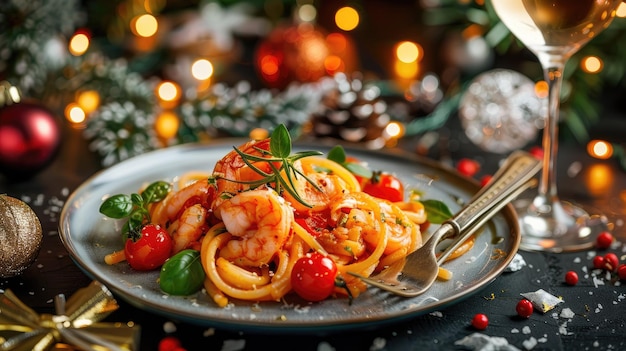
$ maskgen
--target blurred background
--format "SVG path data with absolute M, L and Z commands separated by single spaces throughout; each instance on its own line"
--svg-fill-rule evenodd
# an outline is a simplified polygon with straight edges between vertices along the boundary
M 21 173 L 35 172 L 47 164 L 67 131 L 85 138 L 105 167 L 144 152 L 173 145 L 228 136 L 263 138 L 278 124 L 285 124 L 296 138 L 329 138 L 373 149 L 392 147 L 409 140 L 416 153 L 427 154 L 443 140 L 454 145 L 445 127 L 452 123 L 463 131 L 463 137 L 485 152 L 502 153 L 539 144 L 547 90 L 537 58 L 525 49 L 496 17 L 489 3 L 481 0 L 362 1 L 262 0 L 241 1 L 149 0 L 10 0 L 0 3 L 0 170 Z M 618 10 L 614 23 L 569 60 L 562 96 L 561 137 L 566 140 L 588 145 L 590 156 L 615 159 L 625 167 L 622 133 L 625 129 L 626 57 L 626 44 L 626 2 Z M 34 131 L 18 139 L 8 129 L 16 126 Z M 51 126 L 45 131 L 36 128 L 43 112 Z M 39 141 L 37 153 L 27 150 Z

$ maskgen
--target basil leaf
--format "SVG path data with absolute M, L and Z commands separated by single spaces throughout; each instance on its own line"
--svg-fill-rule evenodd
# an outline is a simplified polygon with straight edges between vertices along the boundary
M 171 295 L 184 296 L 192 294 L 198 291 L 202 288 L 205 277 L 205 273 L 200 260 L 200 254 L 197 250 L 188 249 L 180 252 L 168 259 L 163 265 L 161 269 L 159 281 L 160 286 L 163 291 Z
M 162 201 L 168 194 L 170 192 L 171 186 L 168 182 L 162 181 L 156 181 L 148 186 L 142 193 L 141 195 L 143 199 L 146 204 Z
M 368 179 L 372 178 L 373 174 L 372 170 L 358 163 L 345 163 L 344 167 L 354 174 Z
M 346 156 L 345 151 L 342 146 L 338 145 L 334 147 L 329 151 L 327 158 L 328 159 L 340 164 L 344 164 L 346 161 Z
M 426 212 L 428 221 L 435 224 L 441 224 L 446 220 L 452 217 L 453 215 L 445 203 L 438 200 L 421 200 L 420 202 L 423 204 Z
M 133 203 L 130 196 L 122 194 L 118 194 L 110 197 L 104 201 L 101 205 L 99 209 L 100 212 L 108 217 L 118 219 L 123 218 L 129 216 L 133 209 Z
M 292 145 L 291 141 L 291 137 L 286 127 L 282 123 L 275 128 L 271 135 L 270 144 L 270 151 L 272 156 L 280 158 L 287 158 L 291 153 L 291 149 Z
M 143 197 L 140 195 L 135 193 L 131 193 L 130 196 L 132 201 L 135 206 L 140 208 L 143 207 L 144 203 Z

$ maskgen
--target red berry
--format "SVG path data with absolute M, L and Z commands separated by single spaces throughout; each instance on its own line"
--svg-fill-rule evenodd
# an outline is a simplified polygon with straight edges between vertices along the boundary
M 604 255 L 604 262 L 605 260 L 604 268 L 609 271 L 613 271 L 616 270 L 619 264 L 619 260 L 616 254 L 612 253 L 608 253 Z
M 492 177 L 491 175 L 485 175 L 480 179 L 480 183 L 483 187 L 488 184 Z
M 609 248 L 612 243 L 614 239 L 613 235 L 609 232 L 605 231 L 599 234 L 596 239 L 596 247 L 600 249 L 605 249 Z
M 181 348 L 181 344 L 179 339 L 173 336 L 166 336 L 159 342 L 158 349 L 160 351 L 175 351 L 180 349 Z
M 573 271 L 568 271 L 565 275 L 565 282 L 569 285 L 575 285 L 577 284 L 579 279 L 577 273 Z
M 485 314 L 479 313 L 473 317 L 473 318 L 471 322 L 472 326 L 476 329 L 480 330 L 484 330 L 487 328 L 488 324 L 489 323 L 488 318 Z
M 526 299 L 522 299 L 517 303 L 516 307 L 516 311 L 518 315 L 524 318 L 529 318 L 532 314 L 534 309 L 531 301 Z
M 529 149 L 529 153 L 532 155 L 536 158 L 541 160 L 542 158 L 543 160 L 544 153 L 543 149 L 541 147 L 537 146 L 534 146 Z
M 604 269 L 605 267 L 605 260 L 603 256 L 595 256 L 593 259 L 593 267 L 596 269 Z
M 626 264 L 621 264 L 618 268 L 618 275 L 620 280 L 625 280 L 626 282 Z
M 475 175 L 480 169 L 480 164 L 476 161 L 471 159 L 465 158 L 463 158 L 458 161 L 457 166 L 457 170 L 462 174 L 468 177 L 471 177 Z

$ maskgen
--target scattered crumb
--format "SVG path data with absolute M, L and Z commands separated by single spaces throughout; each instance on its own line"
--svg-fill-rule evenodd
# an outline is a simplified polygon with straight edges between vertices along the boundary
M 522 342 L 523 347 L 527 350 L 530 350 L 534 348 L 537 344 L 537 339 L 531 336 L 529 339 Z
M 176 332 L 177 328 L 175 324 L 172 322 L 168 322 L 170 321 L 166 322 L 165 322 L 163 326 L 163 331 L 166 333 L 172 333 Z
M 462 346 L 472 350 L 483 350 L 514 351 L 519 349 L 514 346 L 509 344 L 507 339 L 502 337 L 491 337 L 487 335 L 479 333 L 474 333 L 467 336 L 462 339 L 455 341 L 455 345 Z
M 335 351 L 335 348 L 327 342 L 323 341 L 318 344 L 317 351 Z
M 373 340 L 369 350 L 371 351 L 375 351 L 382 350 L 385 348 L 386 344 L 386 339 L 379 337 L 378 337 Z

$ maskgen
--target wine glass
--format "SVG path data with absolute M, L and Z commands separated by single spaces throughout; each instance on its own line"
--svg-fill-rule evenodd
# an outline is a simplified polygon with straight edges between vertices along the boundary
M 543 165 L 538 188 L 538 193 L 532 200 L 516 202 L 522 236 L 520 248 L 525 250 L 559 252 L 580 250 L 592 247 L 595 243 L 597 234 L 607 228 L 606 217 L 599 215 L 590 216 L 581 208 L 559 199 L 556 184 L 556 166 L 558 143 L 559 100 L 564 67 L 568 59 L 589 41 L 609 26 L 616 13 L 616 9 L 623 0 L 491 0 L 491 4 L 501 20 L 518 39 L 532 52 L 536 55 L 542 67 L 549 91 L 548 100 L 548 113 L 543 134 L 542 144 L 544 152 Z

